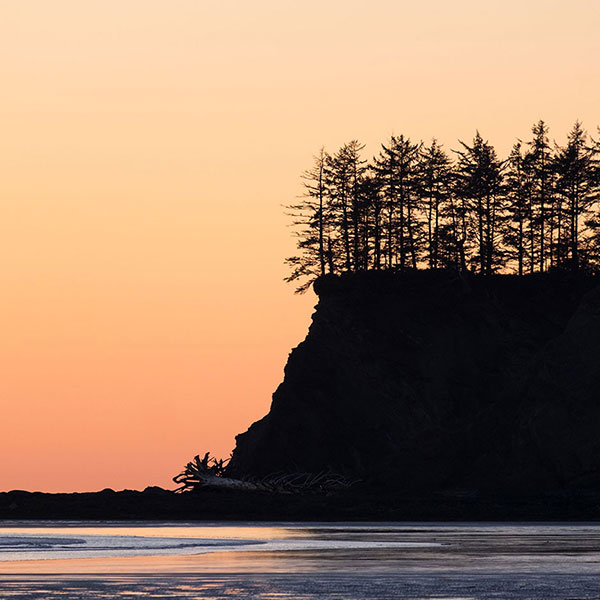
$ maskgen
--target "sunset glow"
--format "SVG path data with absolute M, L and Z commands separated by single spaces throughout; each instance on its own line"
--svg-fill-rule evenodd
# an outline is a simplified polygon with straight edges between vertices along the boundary
M 500 5 L 469 0 L 431 0 L 408 6 L 396 1 L 222 2 L 145 0 L 21 0 L 1 7 L 0 188 L 1 291 L 0 392 L 0 490 L 72 491 L 173 486 L 170 479 L 198 451 L 227 457 L 237 435 L 266 413 L 290 350 L 304 338 L 316 298 L 312 292 L 297 297 L 283 279 L 287 272 L 282 260 L 295 250 L 283 208 L 302 192 L 299 176 L 322 145 L 332 150 L 350 139 L 360 139 L 369 159 L 392 132 L 427 141 L 435 135 L 448 151 L 479 130 L 505 158 L 516 137 L 529 138 L 532 123 L 544 118 L 550 128 L 550 138 L 562 143 L 576 118 L 595 136 L 600 119 L 600 6 L 597 1 L 507 0 Z

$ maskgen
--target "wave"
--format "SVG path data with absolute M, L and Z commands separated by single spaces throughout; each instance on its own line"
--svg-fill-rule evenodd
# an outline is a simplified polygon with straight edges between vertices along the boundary
M 200 553 L 210 551 L 233 549 L 245 546 L 264 543 L 259 540 L 151 537 L 123 535 L 79 535 L 55 537 L 50 535 L 2 534 L 0 538 L 0 561 L 38 560 L 42 559 L 107 557 L 114 556 L 133 556 Z

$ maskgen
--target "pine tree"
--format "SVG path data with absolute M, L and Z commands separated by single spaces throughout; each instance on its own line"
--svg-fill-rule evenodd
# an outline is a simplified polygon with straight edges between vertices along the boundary
M 384 201 L 381 192 L 380 182 L 375 175 L 369 174 L 364 177 L 361 183 L 360 190 L 360 195 L 362 204 L 363 224 L 363 251 L 362 268 L 368 269 L 370 264 L 372 269 L 377 270 L 381 269 L 382 263 L 382 241 Z
M 526 255 L 526 242 L 525 238 L 530 220 L 530 192 L 526 161 L 522 151 L 522 142 L 518 141 L 514 145 L 507 161 L 506 182 L 506 224 L 504 230 L 504 243 L 510 256 L 517 262 L 517 271 L 520 276 L 524 274 Z
M 343 248 L 343 269 L 347 271 L 354 271 L 360 263 L 360 189 L 361 181 L 366 171 L 365 161 L 361 159 L 360 154 L 364 147 L 357 140 L 353 140 L 342 146 L 335 155 L 327 157 L 326 170 L 329 189 L 331 194 L 334 222 L 339 232 Z
M 590 234 L 586 240 L 586 255 L 589 262 L 593 262 L 596 268 L 600 268 L 600 204 L 599 200 L 600 194 L 600 126 L 597 130 L 599 138 L 593 141 L 590 147 L 591 155 L 590 176 L 592 189 L 594 190 L 594 201 L 590 209 L 590 217 L 585 221 Z
M 569 134 L 566 146 L 557 148 L 554 163 L 556 182 L 557 196 L 561 199 L 558 226 L 559 234 L 558 257 L 557 263 L 560 265 L 567 261 L 573 270 L 577 270 L 580 262 L 580 254 L 579 249 L 581 224 L 597 197 L 597 189 L 594 183 L 593 171 L 594 161 L 594 149 L 588 145 L 587 134 L 578 120 Z M 563 203 L 565 222 L 563 226 Z
M 529 142 L 530 150 L 529 165 L 532 172 L 532 197 L 535 211 L 534 223 L 536 227 L 539 243 L 538 256 L 540 272 L 544 272 L 549 258 L 552 265 L 553 261 L 553 221 L 551 212 L 552 204 L 552 181 L 553 173 L 552 154 L 548 137 L 548 128 L 542 119 L 532 127 L 533 139 Z M 548 244 L 548 235 L 551 239 Z
M 501 254 L 499 244 L 499 224 L 501 220 L 502 163 L 497 157 L 495 149 L 476 132 L 472 147 L 462 142 L 463 150 L 457 152 L 459 157 L 457 169 L 458 192 L 461 198 L 467 202 L 467 209 L 475 222 L 475 238 L 477 242 L 477 254 L 475 258 L 479 265 L 480 273 L 491 274 L 497 266 L 501 265 Z
M 301 279 L 306 279 L 297 289 L 297 293 L 303 293 L 310 285 L 315 278 L 326 273 L 328 268 L 330 272 L 334 272 L 334 264 L 331 254 L 332 243 L 331 234 L 331 198 L 328 191 L 326 177 L 326 164 L 328 160 L 328 155 L 322 147 L 318 155 L 314 157 L 314 163 L 312 168 L 304 172 L 302 176 L 305 192 L 300 202 L 286 207 L 293 219 L 292 225 L 295 229 L 294 234 L 298 239 L 297 248 L 301 251 L 299 255 L 287 258 L 285 262 L 292 268 L 292 272 L 285 280 L 289 282 Z
M 385 265 L 387 269 L 391 269 L 394 265 L 394 260 L 396 241 L 396 212 L 398 205 L 398 196 L 397 191 L 399 187 L 398 160 L 396 153 L 396 147 L 397 143 L 396 138 L 392 136 L 387 146 L 382 144 L 379 156 L 374 158 L 374 163 L 372 167 L 385 207 L 385 220 L 382 224 L 382 233 L 384 234 L 385 250 Z
M 417 161 L 421 144 L 413 144 L 409 139 L 401 135 L 391 137 L 388 146 L 383 145 L 379 157 L 375 158 L 374 166 L 386 204 L 386 262 L 387 268 L 399 267 L 401 271 L 406 268 L 409 260 L 415 269 L 418 261 L 418 246 L 420 227 L 418 218 L 417 173 Z
M 425 214 L 427 249 L 426 247 L 427 263 L 430 269 L 437 269 L 440 264 L 440 243 L 448 237 L 444 235 L 444 223 L 442 218 L 451 192 L 452 174 L 451 160 L 434 138 L 429 147 L 423 147 L 420 154 L 418 167 L 419 179 L 418 190 L 421 207 Z

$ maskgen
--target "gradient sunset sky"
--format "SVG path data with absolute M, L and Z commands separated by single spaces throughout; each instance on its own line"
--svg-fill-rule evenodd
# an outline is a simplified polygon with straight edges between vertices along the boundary
M 283 258 L 294 251 L 282 206 L 301 193 L 300 176 L 322 144 L 332 151 L 354 137 L 367 144 L 367 159 L 392 132 L 427 141 L 434 135 L 450 150 L 478 130 L 505 156 L 516 137 L 528 138 L 532 123 L 543 117 L 551 127 L 551 136 L 561 143 L 576 118 L 594 135 L 600 119 L 600 3 L 596 0 L 527 0 L 321 1 L 87 0 L 19 0 L 0 7 L 0 202 L 0 374 L 0 489 L 64 491 L 172 486 L 170 479 L 198 451 L 227 456 L 237 434 L 266 413 L 291 348 L 304 338 L 316 299 L 312 291 L 298 298 L 284 279 Z

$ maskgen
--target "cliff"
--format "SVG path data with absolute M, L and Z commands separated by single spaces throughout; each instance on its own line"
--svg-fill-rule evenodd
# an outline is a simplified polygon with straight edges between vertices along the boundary
M 510 496 L 545 490 L 600 488 L 600 293 L 597 277 L 554 273 L 526 276 L 460 277 L 453 273 L 420 271 L 403 274 L 376 272 L 323 277 L 314 284 L 319 300 L 307 337 L 289 356 L 283 381 L 274 394 L 270 413 L 239 436 L 228 472 L 235 476 L 258 477 L 281 471 L 319 472 L 327 468 L 359 478 L 371 485 L 407 492 L 451 491 L 503 493 Z

